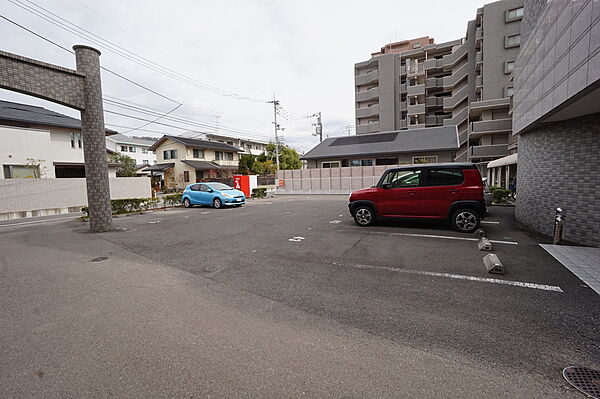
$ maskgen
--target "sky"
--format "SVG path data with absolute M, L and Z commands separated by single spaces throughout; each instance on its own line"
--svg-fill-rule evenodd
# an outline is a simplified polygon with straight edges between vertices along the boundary
M 477 10 L 485 2 L 466 0 L 327 1 L 197 0 L 160 1 L 154 0 L 1 0 L 0 8 L 1 15 L 68 49 L 77 44 L 86 44 L 101 50 L 100 65 L 137 83 L 133 84 L 110 73 L 102 71 L 104 110 L 130 115 L 125 117 L 105 112 L 106 126 L 129 135 L 159 137 L 163 134 L 215 133 L 218 129 L 220 134 L 268 141 L 274 139 L 273 95 L 281 104 L 278 118 L 284 143 L 304 153 L 319 143 L 319 138 L 313 135 L 316 119 L 309 116 L 321 111 L 324 138 L 348 134 L 346 126 L 354 124 L 354 64 L 368 59 L 386 43 L 428 35 L 440 43 L 464 37 L 468 20 L 474 19 Z M 0 18 L 0 50 L 75 69 L 74 55 Z M 79 112 L 56 104 L 13 92 L 0 89 L 0 99 L 36 105 L 79 118 Z M 158 117 L 138 110 L 149 108 L 162 115 L 176 108 L 168 117 L 184 118 L 192 123 L 162 119 L 152 124 L 140 119 L 154 120 Z M 139 109 L 124 108 L 123 104 L 133 105 Z M 88 37 L 76 36 L 75 31 Z M 137 85 L 150 89 L 160 96 Z

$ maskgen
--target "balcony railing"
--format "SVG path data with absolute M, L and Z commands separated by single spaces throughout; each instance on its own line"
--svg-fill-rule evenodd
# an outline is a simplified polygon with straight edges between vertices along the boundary
M 379 91 L 377 86 L 366 91 L 360 92 L 356 92 L 355 100 L 358 102 L 366 101 L 378 98 L 379 96 Z
M 407 119 L 401 119 L 400 122 L 400 126 L 401 130 L 403 128 L 407 128 Z
M 477 51 L 476 56 L 476 63 L 478 64 L 483 62 L 483 55 L 481 50 L 479 51 Z
M 507 144 L 502 144 L 498 145 L 494 145 L 472 146 L 469 148 L 469 152 L 470 158 L 481 158 L 496 157 L 500 157 L 508 155 L 508 151 Z
M 468 91 L 469 85 L 465 85 L 460 89 L 458 91 L 454 92 L 452 96 L 444 98 L 444 103 L 443 105 L 444 109 L 452 109 L 462 102 L 464 100 L 467 98 Z
M 419 85 L 409 86 L 408 85 L 407 91 L 407 96 L 424 95 L 425 93 L 425 84 L 417 84 Z
M 444 125 L 448 126 L 449 125 L 459 125 L 467 119 L 468 111 L 468 107 L 466 107 L 454 115 L 450 118 L 444 120 Z
M 426 70 L 433 69 L 438 69 L 443 67 L 443 61 L 440 57 L 440 59 L 431 58 L 424 61 L 424 67 Z
M 483 38 L 483 31 L 482 27 L 478 27 L 476 30 L 476 32 L 475 36 L 476 40 L 482 40 Z
M 358 86 L 376 82 L 378 81 L 378 70 L 374 70 L 368 73 L 356 76 L 355 77 L 355 85 L 357 85 Z
M 443 83 L 443 78 L 427 78 L 425 82 L 425 86 L 427 89 L 439 87 L 442 87 Z
M 400 74 L 402 75 L 406 75 L 407 72 L 406 67 L 405 65 L 401 65 L 400 70 Z
M 402 111 L 406 111 L 407 109 L 407 101 L 401 101 L 400 104 L 400 110 Z
M 370 123 L 372 124 L 357 125 L 356 128 L 356 132 L 357 134 L 370 133 L 374 133 L 379 132 L 379 123 Z
M 506 119 L 502 119 L 483 121 L 477 121 L 471 123 L 471 134 L 482 133 L 480 134 L 486 133 L 507 132 L 512 130 L 512 119 L 508 118 Z
M 443 57 L 443 64 L 444 68 L 448 69 L 454 65 L 460 60 L 467 55 L 467 51 L 468 49 L 467 47 L 466 42 L 459 46 L 450 54 Z
M 468 161 L 468 148 L 461 153 L 458 154 L 454 159 L 455 162 L 464 162 Z
M 441 97 L 435 97 L 431 96 L 433 97 L 427 97 L 425 101 L 427 101 L 425 103 L 426 107 L 439 107 L 443 106 L 443 98 Z
M 427 127 L 428 126 L 442 126 L 444 121 L 445 117 L 441 115 L 428 115 L 430 116 L 426 116 L 425 122 Z
M 370 107 L 356 109 L 356 118 L 362 118 L 377 115 L 379 114 L 379 107 L 378 105 L 374 105 L 372 106 L 368 106 Z
M 476 87 L 482 87 L 483 85 L 483 78 L 480 74 L 479 76 L 476 76 L 475 83 Z
M 467 128 L 465 128 L 458 134 L 459 144 L 460 145 L 461 145 L 467 141 L 469 137 L 469 132 Z
M 406 92 L 407 90 L 407 83 L 405 82 L 400 84 L 400 91 L 402 92 Z
M 425 104 L 417 104 L 413 105 L 408 105 L 408 113 L 409 115 L 420 114 L 424 114 L 425 112 Z
M 468 73 L 469 63 L 466 63 L 456 70 L 449 76 L 443 77 L 443 86 L 446 90 L 446 88 L 451 88 L 455 86 L 463 80 L 467 78 Z
M 423 63 L 407 63 L 406 66 L 407 70 L 407 74 L 408 76 L 419 75 L 424 74 L 424 67 Z

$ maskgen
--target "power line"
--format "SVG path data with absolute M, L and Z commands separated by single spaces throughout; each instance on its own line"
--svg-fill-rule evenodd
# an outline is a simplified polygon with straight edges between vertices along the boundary
M 266 102 L 263 100 L 257 99 L 232 92 L 204 83 L 159 64 L 98 35 L 67 20 L 47 9 L 29 0 L 24 1 L 34 6 L 32 7 L 24 3 L 20 0 L 8 0 L 13 4 L 64 30 L 84 39 L 91 41 L 100 46 L 112 52 L 137 64 L 176 80 L 216 94 L 240 100 L 260 102 Z
M 154 123 L 170 114 L 179 108 L 183 104 L 179 104 L 171 110 L 164 114 L 158 117 L 154 120 L 145 124 L 142 125 L 136 128 L 131 129 L 121 133 L 123 133 L 123 134 L 139 130 L 149 125 Z

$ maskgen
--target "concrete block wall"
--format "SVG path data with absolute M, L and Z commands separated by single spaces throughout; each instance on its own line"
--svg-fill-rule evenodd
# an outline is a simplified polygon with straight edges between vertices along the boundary
M 519 143 L 519 163 L 517 177 L 517 205 L 515 211 L 515 218 L 530 229 L 549 236 L 553 234 L 555 209 L 559 207 L 564 210 L 566 217 L 563 235 L 563 240 L 582 245 L 600 247 L 600 113 L 565 121 L 546 124 L 520 136 Z
M 67 179 L 0 179 L 0 220 L 16 219 L 26 217 L 75 212 L 79 211 L 81 207 L 88 204 L 85 178 L 71 178 Z M 147 198 L 151 197 L 150 177 L 116 177 L 110 179 L 111 199 L 136 198 Z
M 284 186 L 277 186 L 277 193 L 282 194 L 348 194 L 355 190 L 369 187 L 377 183 L 379 179 L 388 166 L 366 166 L 362 167 L 326 168 L 299 169 L 297 170 L 282 170 L 277 172 L 277 179 L 284 180 Z

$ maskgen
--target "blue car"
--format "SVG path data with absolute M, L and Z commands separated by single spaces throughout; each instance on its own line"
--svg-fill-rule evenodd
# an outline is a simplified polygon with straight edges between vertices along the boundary
M 194 205 L 211 205 L 217 209 L 221 208 L 224 206 L 241 206 L 245 204 L 246 200 L 245 194 L 241 191 L 224 184 L 216 182 L 211 182 L 207 183 L 199 183 L 191 184 L 186 187 L 182 196 L 183 205 L 188 209 Z

